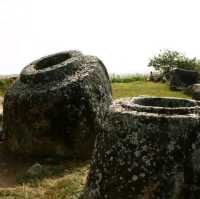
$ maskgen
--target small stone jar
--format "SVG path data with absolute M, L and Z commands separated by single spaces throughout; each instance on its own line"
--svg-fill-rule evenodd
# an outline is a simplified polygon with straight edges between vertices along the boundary
M 106 111 L 111 103 L 112 98 L 111 93 L 111 87 L 108 74 L 104 65 L 97 57 L 84 55 L 78 51 L 68 51 L 47 56 L 33 62 L 23 69 L 20 76 L 11 88 L 6 93 L 4 101 L 4 109 L 3 126 L 5 135 L 7 140 L 6 144 L 7 150 L 13 153 L 28 156 L 53 156 L 70 157 L 82 159 L 88 159 L 91 155 L 97 130 L 102 121 Z
M 199 108 L 197 102 L 192 100 L 173 98 L 143 97 L 137 97 L 135 98 L 128 98 L 114 101 L 106 117 L 106 120 L 97 136 L 95 148 L 87 183 L 81 199 L 187 199 L 198 199 L 200 196 L 200 135 Z

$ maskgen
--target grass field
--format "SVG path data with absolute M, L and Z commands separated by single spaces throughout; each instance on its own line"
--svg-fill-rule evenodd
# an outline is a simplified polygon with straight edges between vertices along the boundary
M 186 95 L 182 92 L 172 91 L 170 90 L 168 85 L 163 83 L 157 83 L 146 81 L 133 81 L 135 82 L 125 83 L 112 83 L 113 94 L 113 98 L 115 99 L 119 98 L 132 96 L 147 95 L 164 97 L 168 96 L 170 97 L 189 98 L 191 98 L 187 95 Z
M 20 178 L 20 184 L 13 188 L 0 188 L 0 198 L 5 199 L 78 199 L 80 194 L 83 189 L 85 182 L 89 166 L 89 163 L 82 163 L 70 161 L 68 165 L 67 163 L 64 170 L 62 170 L 62 174 L 43 177 L 42 179 L 36 179 L 23 182 L 23 178 Z M 166 84 L 149 82 L 141 80 L 138 80 L 133 82 L 127 83 L 112 83 L 113 93 L 113 97 L 114 99 L 123 97 L 143 95 L 164 96 L 191 98 L 181 92 L 170 91 L 168 86 Z M 10 82 L 5 83 L 0 83 L 0 94 L 4 95 L 6 89 Z M 61 167 L 57 164 L 49 167 L 50 170 Z
M 56 174 L 45 178 L 44 175 L 42 179 L 33 179 L 29 178 L 29 181 L 25 183 L 22 181 L 19 182 L 23 184 L 17 186 L 13 188 L 0 188 L 0 198 L 3 199 L 78 199 L 83 189 L 85 183 L 89 165 L 86 161 L 81 163 L 76 161 L 71 161 L 60 166 L 59 164 L 55 165 L 48 166 L 48 169 L 52 171 L 52 170 L 56 168 Z M 60 172 L 59 170 L 61 166 L 66 168 Z
M 13 81 L 14 80 L 7 79 L 5 80 L 0 80 L 0 96 L 3 96 L 5 93 L 7 89 Z
M 143 95 L 162 96 L 179 97 L 186 98 L 190 98 L 190 96 L 186 95 L 182 92 L 172 91 L 170 90 L 168 85 L 163 83 L 157 83 L 146 81 L 143 80 L 141 76 L 133 76 L 136 78 L 135 81 L 132 81 L 128 83 L 114 82 L 113 84 L 112 82 L 113 96 L 114 99 L 123 97 L 136 96 Z M 0 80 L 0 96 L 2 96 L 6 93 L 5 92 L 8 87 L 12 82 L 13 81 L 7 80 L 3 80 L 5 81 Z M 126 76 L 127 79 L 130 76 Z M 119 79 L 118 77 L 118 81 L 122 81 Z M 131 76 L 132 78 L 134 77 L 132 76 Z M 125 80 L 124 80 L 125 82 L 127 81 Z

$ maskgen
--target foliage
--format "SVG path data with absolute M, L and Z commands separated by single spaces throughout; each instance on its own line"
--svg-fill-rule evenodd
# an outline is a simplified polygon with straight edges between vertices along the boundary
M 147 79 L 147 75 L 141 74 L 135 74 L 123 75 L 111 74 L 110 77 L 111 82 L 114 83 L 127 83 L 137 81 L 145 81 Z
M 195 58 L 190 59 L 183 54 L 179 52 L 175 51 L 166 50 L 164 51 L 162 53 L 162 51 L 156 56 L 150 59 L 148 66 L 153 67 L 154 67 L 154 69 L 161 72 L 163 76 L 167 79 L 169 78 L 169 73 L 172 69 L 177 68 L 179 68 L 191 70 L 195 70 L 200 71 L 200 60 L 198 60 Z
M 13 80 L 11 79 L 3 79 L 1 80 L 0 78 L 0 96 L 4 95 L 7 89 L 13 82 Z

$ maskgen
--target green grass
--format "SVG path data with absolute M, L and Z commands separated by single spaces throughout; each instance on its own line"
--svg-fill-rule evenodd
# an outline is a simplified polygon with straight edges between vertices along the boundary
M 168 85 L 163 83 L 157 83 L 146 81 L 134 81 L 136 82 L 126 83 L 112 83 L 113 94 L 113 98 L 115 99 L 119 98 L 132 96 L 147 95 L 165 97 L 171 97 L 188 98 L 192 98 L 182 92 L 178 91 L 172 91 L 170 90 Z
M 7 89 L 13 82 L 13 80 L 11 79 L 3 79 L 5 80 L 0 80 L 0 96 L 3 96 L 5 93 Z
M 65 165 L 65 170 L 63 171 L 63 175 L 53 176 L 51 177 L 47 176 L 47 177 L 37 181 L 34 178 L 34 182 L 25 183 L 14 188 L 0 188 L 0 198 L 3 199 L 78 199 L 82 191 L 85 184 L 86 178 L 88 171 L 89 166 L 87 162 L 82 163 L 73 161 L 72 161 L 68 163 L 70 164 Z

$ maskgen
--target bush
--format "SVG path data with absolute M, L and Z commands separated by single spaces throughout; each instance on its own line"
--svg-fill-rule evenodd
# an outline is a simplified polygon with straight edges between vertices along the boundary
M 111 82 L 114 83 L 127 83 L 137 81 L 145 81 L 147 79 L 147 75 L 141 74 L 137 74 L 123 75 L 111 74 L 110 77 Z
M 200 71 L 200 60 L 195 59 L 197 58 L 191 58 L 193 59 L 188 58 L 183 54 L 179 52 L 175 51 L 166 50 L 162 52 L 150 59 L 148 66 L 150 67 L 154 67 L 155 70 L 160 71 L 164 78 L 169 79 L 169 74 L 171 70 L 175 68 L 179 68 L 191 70 L 195 70 Z
M 5 94 L 5 93 L 8 88 L 13 82 L 15 80 L 11 79 L 0 79 L 0 96 Z

